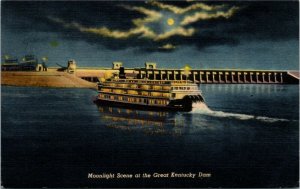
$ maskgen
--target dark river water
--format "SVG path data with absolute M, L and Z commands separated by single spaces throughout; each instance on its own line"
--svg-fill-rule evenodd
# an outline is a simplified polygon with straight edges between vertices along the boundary
M 299 90 L 298 85 L 201 85 L 201 89 L 205 98 L 208 108 L 202 107 L 196 108 L 190 113 L 172 113 L 139 111 L 108 107 L 97 107 L 92 100 L 97 91 L 87 89 L 61 89 L 14 87 L 2 86 L 1 93 L 1 174 L 2 186 L 7 187 L 198 187 L 297 187 L 299 179 Z M 187 177 L 193 174 L 197 175 L 193 178 Z

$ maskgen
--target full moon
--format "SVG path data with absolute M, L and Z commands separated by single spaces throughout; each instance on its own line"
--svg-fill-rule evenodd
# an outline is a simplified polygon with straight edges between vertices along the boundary
M 170 26 L 172 26 L 174 23 L 175 22 L 173 18 L 169 18 L 167 21 L 167 24 Z

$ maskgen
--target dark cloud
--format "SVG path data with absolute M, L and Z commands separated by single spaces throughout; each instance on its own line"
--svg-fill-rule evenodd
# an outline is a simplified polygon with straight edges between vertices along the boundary
M 274 2 L 262 2 L 248 3 L 242 11 L 238 12 L 236 16 L 232 18 L 229 23 L 229 27 L 226 32 L 236 35 L 241 35 L 247 37 L 251 37 L 259 39 L 273 40 L 292 39 L 298 39 L 299 29 L 299 2 L 295 1 L 285 2 L 276 1 Z
M 267 2 L 230 2 L 236 6 L 242 7 L 242 9 L 236 13 L 236 15 L 229 19 L 222 19 L 210 20 L 194 23 L 193 27 L 197 28 L 199 32 L 194 36 L 187 39 L 183 39 L 182 41 L 187 44 L 193 44 L 201 49 L 208 46 L 219 45 L 237 45 L 241 41 L 263 40 L 268 41 L 273 41 L 293 39 L 298 40 L 299 30 L 299 5 L 297 1 L 283 2 Z
M 181 47 L 187 45 L 192 45 L 196 47 L 200 50 L 210 46 L 219 45 L 237 45 L 242 40 L 279 40 L 294 39 L 298 40 L 299 26 L 299 4 L 297 1 L 281 2 L 276 1 L 272 2 L 268 1 L 262 2 L 204 2 L 208 4 L 227 4 L 242 7 L 234 16 L 228 19 L 222 18 L 207 20 L 193 23 L 189 26 L 197 30 L 192 36 L 178 36 L 176 35 L 162 41 L 155 41 L 137 36 L 125 39 L 115 39 L 101 36 L 89 33 L 83 33 L 72 28 L 67 28 L 63 27 L 59 24 L 49 20 L 49 16 L 59 18 L 69 23 L 74 22 L 78 23 L 86 27 L 99 27 L 106 26 L 112 29 L 127 30 L 133 27 L 132 19 L 140 18 L 146 16 L 138 12 L 130 11 L 125 9 L 119 5 L 141 6 L 145 7 L 150 6 L 142 2 L 107 2 L 99 1 L 79 2 L 75 1 L 69 2 L 49 2 L 30 1 L 28 2 L 2 2 L 1 18 L 2 22 L 2 27 L 12 32 L 49 32 L 58 33 L 62 38 L 70 40 L 83 40 L 93 44 L 100 44 L 114 50 L 130 48 L 135 48 L 145 52 L 152 52 L 156 51 L 163 52 L 171 52 L 177 49 L 164 49 L 159 47 L 169 43 L 175 46 Z M 165 2 L 180 7 L 185 7 L 192 3 L 182 2 Z M 5 37 L 4 33 L 1 37 Z

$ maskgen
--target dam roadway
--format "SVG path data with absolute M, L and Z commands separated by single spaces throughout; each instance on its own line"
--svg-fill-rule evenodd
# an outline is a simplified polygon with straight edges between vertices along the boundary
M 140 79 L 147 78 L 151 80 L 186 80 L 188 79 L 200 84 L 299 84 L 299 71 L 268 70 L 253 70 L 231 69 L 193 69 L 189 70 L 177 69 L 157 69 L 135 68 L 128 68 L 124 70 L 127 78 L 138 78 Z M 56 87 L 69 88 L 97 88 L 97 82 L 110 78 L 119 73 L 119 69 L 105 68 L 77 67 L 73 74 L 65 71 L 61 71 L 56 67 L 51 67 L 46 71 L 2 71 L 1 76 L 1 85 L 22 86 Z

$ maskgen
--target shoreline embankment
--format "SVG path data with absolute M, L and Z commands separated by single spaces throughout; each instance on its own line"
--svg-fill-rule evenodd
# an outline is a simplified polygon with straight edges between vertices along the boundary
M 84 80 L 74 74 L 71 74 L 66 72 L 52 71 L 48 72 L 22 71 L 4 71 L 6 72 L 1 72 L 1 85 L 18 86 L 39 87 L 72 88 L 84 88 L 97 89 L 97 84 L 95 83 Z

